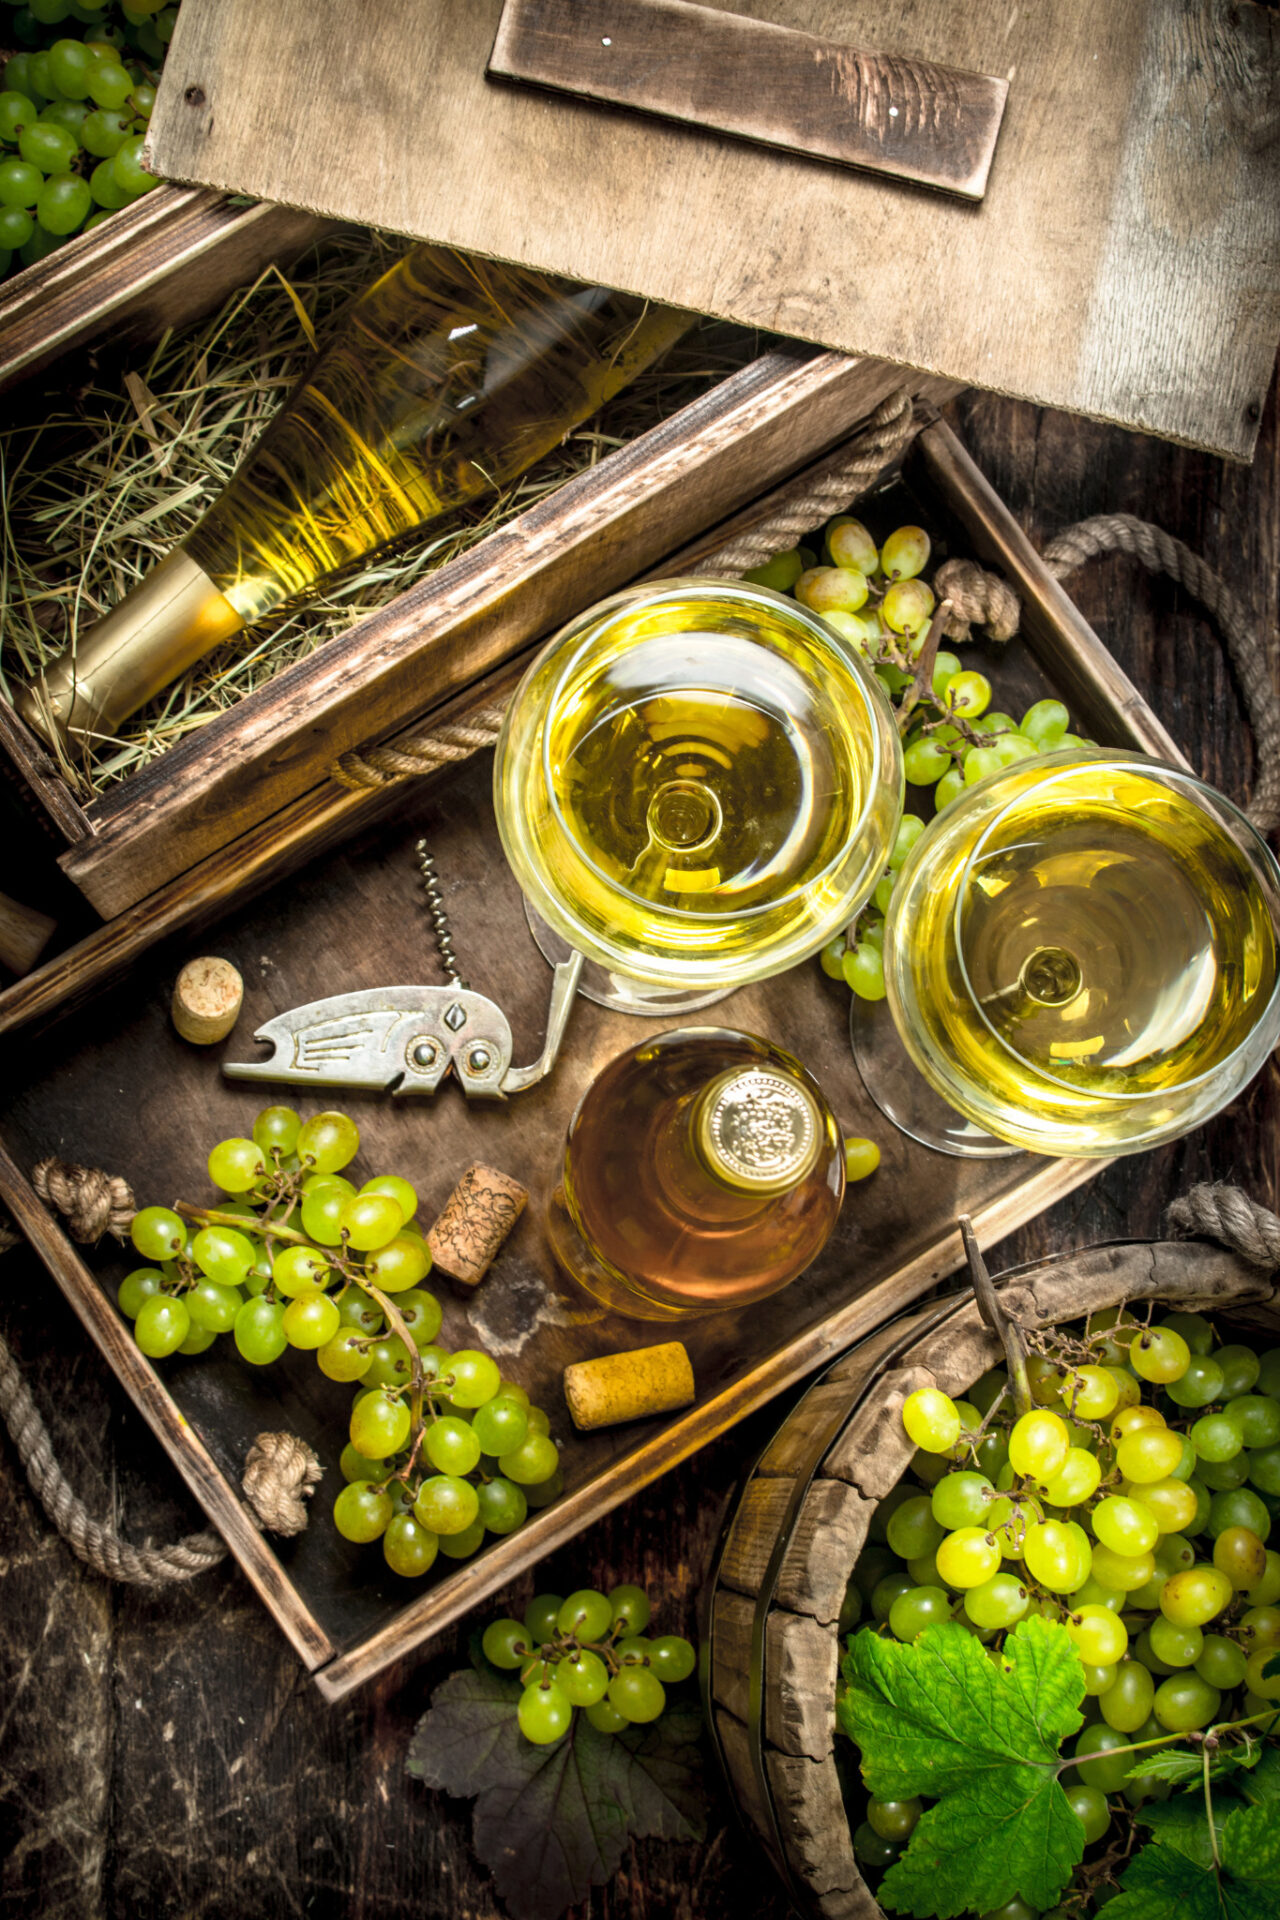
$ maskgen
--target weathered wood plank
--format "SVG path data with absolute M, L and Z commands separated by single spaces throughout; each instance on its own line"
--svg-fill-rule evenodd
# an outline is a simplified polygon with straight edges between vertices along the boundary
M 835 1724 L 835 1698 L 840 1644 L 832 1627 L 776 1607 L 769 1613 L 765 1634 L 764 1724 L 767 1741 L 786 1753 L 830 1764 Z
M 6 700 L 0 697 L 0 767 L 17 778 L 17 782 L 33 806 L 38 818 L 60 847 L 76 844 L 91 835 L 92 828 L 86 814 L 74 797 L 45 746 L 31 733 Z
M 981 199 L 986 186 L 1008 88 L 1007 80 L 897 57 L 681 0 L 634 0 L 620 13 L 615 0 L 506 0 L 487 71 L 491 77 L 533 83 L 607 105 L 621 106 L 782 149 Z
M 1049 0 L 1021 8 L 990 0 L 712 0 L 713 10 L 1011 79 L 998 153 L 982 207 L 714 134 L 485 79 L 502 0 L 376 0 L 328 14 L 321 34 L 308 0 L 186 0 L 170 50 L 150 141 L 161 172 L 384 226 L 949 376 L 1249 458 L 1255 443 L 1280 329 L 1280 143 L 1259 146 L 1247 122 L 1267 49 L 1242 23 L 1262 10 L 1230 0 Z M 319 124 L 342 124 L 342 141 L 298 142 L 295 103 L 301 95 Z M 432 129 L 430 167 L 404 166 L 424 127 Z M 885 276 L 906 258 L 908 294 L 885 298 Z

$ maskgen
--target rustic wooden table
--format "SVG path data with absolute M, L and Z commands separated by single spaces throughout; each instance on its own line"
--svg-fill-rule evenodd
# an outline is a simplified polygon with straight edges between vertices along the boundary
M 159 1596 L 105 1584 L 83 1568 L 44 1521 L 5 1438 L 0 1445 L 0 1910 L 43 1920 L 204 1915 L 241 1920 L 497 1920 L 501 1909 L 469 1849 L 469 1805 L 426 1792 L 403 1774 L 406 1741 L 435 1684 L 459 1659 L 456 1641 L 335 1709 L 327 1709 L 232 1566 Z M 954 404 L 954 418 L 979 463 L 1037 542 L 1090 513 L 1120 509 L 1157 520 L 1225 574 L 1260 626 L 1275 635 L 1280 574 L 1280 432 L 1274 383 L 1254 466 L 1247 470 L 1146 438 L 976 393 Z M 41 1284 L 21 1253 L 0 1268 L 0 1320 L 52 1430 L 63 1465 L 95 1512 L 114 1511 L 130 1538 L 166 1540 L 197 1527 L 200 1519 L 51 1283 Z M 1204 774 L 1234 797 L 1248 795 L 1252 760 L 1240 703 L 1216 636 L 1181 590 L 1122 558 L 1095 564 L 1070 583 L 1083 609 Z M 1272 1206 L 1280 1200 L 1280 1101 L 1273 1064 L 1231 1111 L 1178 1146 L 1120 1162 L 995 1252 L 992 1269 L 1099 1238 L 1158 1234 L 1164 1203 L 1194 1179 L 1232 1179 Z M 607 1579 L 640 1580 L 665 1597 L 664 1624 L 690 1626 L 724 1503 L 771 1416 L 724 1439 L 588 1533 L 543 1569 L 540 1583 L 562 1590 Z M 700 1848 L 636 1844 L 613 1883 L 580 1909 L 579 1920 L 781 1920 L 787 1909 L 717 1784 L 708 1839 Z

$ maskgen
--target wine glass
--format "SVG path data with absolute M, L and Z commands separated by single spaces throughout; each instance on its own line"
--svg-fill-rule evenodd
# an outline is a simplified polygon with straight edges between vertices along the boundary
M 704 1007 L 743 983 L 781 971 L 815 952 L 856 914 L 884 870 L 902 809 L 903 773 L 897 729 L 883 690 L 856 650 L 808 610 L 764 587 L 694 578 L 654 582 L 618 593 L 574 619 L 538 654 L 515 692 L 497 746 L 494 801 L 504 850 L 524 892 L 535 939 L 554 963 L 576 948 L 588 958 L 579 989 L 601 1004 L 642 1014 L 676 1015 Z
M 892 1119 L 895 1106 L 917 1122 L 904 1129 L 951 1153 L 1027 1149 L 1044 1154 L 1101 1157 L 1142 1150 L 1178 1137 L 1220 1110 L 1250 1081 L 1280 1039 L 1280 867 L 1261 837 L 1231 802 L 1182 769 L 1127 752 L 1074 748 L 1009 766 L 975 786 L 938 816 L 913 849 L 893 893 L 885 934 L 885 977 L 892 1028 L 939 1105 L 942 1138 L 926 1138 L 934 1121 L 895 1064 L 888 1020 L 856 1022 L 856 1050 L 867 1089 Z

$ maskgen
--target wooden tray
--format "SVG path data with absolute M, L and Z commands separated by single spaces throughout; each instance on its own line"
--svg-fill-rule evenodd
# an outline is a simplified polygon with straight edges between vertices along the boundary
M 415 1648 L 586 1525 L 920 1295 L 957 1265 L 956 1213 L 968 1212 L 988 1245 L 1088 1178 L 1101 1163 L 948 1160 L 906 1141 L 878 1117 L 862 1090 L 847 1046 L 848 994 L 810 964 L 737 994 L 700 1019 L 768 1033 L 818 1072 L 846 1129 L 880 1139 L 884 1165 L 872 1181 L 851 1190 L 837 1233 L 816 1266 L 783 1294 L 745 1313 L 694 1321 L 684 1332 L 699 1383 L 697 1404 L 674 1418 L 581 1437 L 570 1432 L 559 1385 L 565 1361 L 665 1337 L 665 1330 L 607 1315 L 558 1280 L 540 1235 L 539 1205 L 554 1177 L 568 1114 L 600 1065 L 645 1032 L 645 1024 L 580 1003 L 573 1013 L 564 1057 L 550 1081 L 498 1109 L 467 1108 L 453 1088 L 428 1104 L 334 1095 L 362 1124 L 362 1164 L 405 1172 L 419 1188 L 428 1219 L 471 1159 L 484 1158 L 524 1179 L 535 1199 L 479 1293 L 464 1302 L 442 1285 L 446 1341 L 487 1344 L 547 1409 L 565 1449 L 566 1496 L 463 1568 L 409 1588 L 385 1572 L 377 1552 L 344 1547 L 323 1510 L 333 1500 L 348 1397 L 299 1354 L 260 1374 L 219 1353 L 154 1369 L 138 1352 L 108 1293 L 131 1263 L 109 1251 L 82 1260 L 35 1199 L 22 1171 L 48 1150 L 125 1174 L 143 1203 L 205 1192 L 204 1156 L 215 1138 L 246 1130 L 267 1093 L 220 1080 L 210 1053 L 189 1050 L 172 1032 L 166 1007 L 175 967 L 199 947 L 155 944 L 163 932 L 220 914 L 201 946 L 234 959 L 246 977 L 246 1008 L 228 1057 L 253 1058 L 252 1028 L 279 1010 L 352 986 L 437 977 L 412 846 L 425 831 L 440 866 L 459 949 L 472 979 L 510 1011 L 521 1060 L 538 1051 L 550 976 L 526 934 L 517 890 L 497 846 L 486 755 L 448 779 L 376 797 L 377 825 L 368 799 L 295 826 L 283 849 L 251 835 L 233 871 L 221 853 L 162 907 L 103 934 L 91 955 L 64 959 L 7 995 L 10 1034 L 36 1013 L 53 1014 L 114 977 L 119 984 L 52 1034 L 12 1040 L 0 1193 L 327 1696 L 335 1699 Z M 959 550 L 1000 562 L 1024 594 L 1026 635 L 997 664 L 999 703 L 1014 710 L 1052 686 L 1067 698 L 1078 726 L 1104 741 L 1178 758 L 1174 745 L 1051 578 L 944 424 L 923 434 L 905 465 L 906 500 L 884 503 L 884 516 L 923 517 Z M 249 1523 L 236 1489 L 247 1443 L 262 1428 L 292 1428 L 316 1447 L 327 1469 L 316 1520 L 298 1541 L 270 1544 Z M 251 896 L 329 840 L 340 843 L 259 902 Z

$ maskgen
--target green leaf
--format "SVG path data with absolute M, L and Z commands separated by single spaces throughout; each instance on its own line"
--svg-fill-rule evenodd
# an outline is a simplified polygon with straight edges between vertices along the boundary
M 1199 1755 L 1186 1749 L 1157 1751 L 1135 1762 L 1129 1772 L 1129 1779 L 1154 1778 L 1176 1784 L 1202 1777 L 1202 1762 Z
M 1237 1807 L 1222 1824 L 1219 1844 L 1223 1865 L 1232 1875 L 1257 1887 L 1280 1891 L 1280 1818 L 1271 1806 Z
M 407 1770 L 428 1784 L 460 1797 L 476 1797 L 472 1834 L 477 1855 L 493 1874 L 499 1895 L 516 1920 L 553 1920 L 614 1874 L 632 1836 L 697 1841 L 706 1831 L 699 1712 L 695 1704 L 676 1699 L 657 1722 L 613 1736 L 598 1733 L 580 1713 L 570 1734 L 551 1747 L 534 1747 L 519 1733 L 515 1713 L 521 1690 L 518 1680 L 491 1669 L 453 1673 L 438 1689 L 411 1742 Z
M 1215 1871 L 1203 1795 L 1187 1793 L 1165 1803 L 1143 1806 L 1134 1818 L 1151 1828 L 1156 1843 L 1138 1853 L 1121 1879 L 1122 1893 L 1106 1906 L 1107 1920 L 1275 1920 L 1280 1882 L 1280 1821 L 1271 1805 L 1245 1806 L 1233 1799 L 1215 1801 L 1215 1817 L 1222 1872 Z
M 836 1701 L 840 1724 L 859 1746 L 868 1789 L 884 1799 L 937 1798 L 917 1826 L 905 1853 L 887 1872 L 878 1891 L 882 1906 L 926 1920 L 946 1920 L 967 1910 L 986 1912 L 1019 1894 L 1038 1910 L 1053 1906 L 1084 1851 L 1084 1831 L 1056 1778 L 1061 1741 L 1082 1726 L 1083 1670 L 1065 1629 L 1038 1617 L 1021 1623 L 1004 1644 L 1004 1660 L 997 1666 L 974 1637 L 954 1623 L 928 1629 L 912 1644 L 901 1644 L 867 1630 L 855 1635 L 841 1666 L 845 1684 Z
M 1280 1748 L 1268 1744 L 1264 1749 L 1260 1760 L 1247 1779 L 1238 1782 L 1239 1789 L 1246 1799 L 1256 1804 L 1268 1804 L 1280 1801 Z
M 1155 1842 L 1178 1852 L 1202 1868 L 1211 1868 L 1213 1856 L 1208 1831 L 1203 1792 L 1197 1791 L 1179 1795 L 1164 1802 L 1153 1801 L 1144 1804 L 1134 1811 L 1133 1820 L 1151 1829 Z

